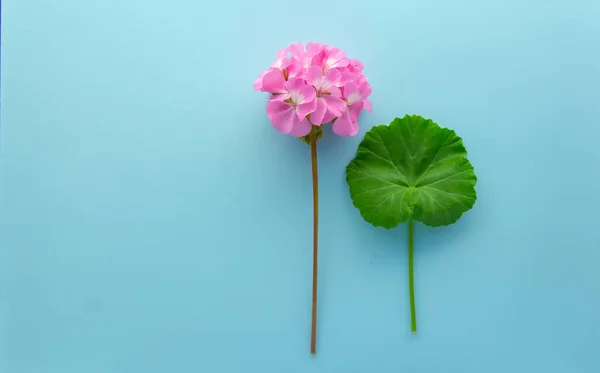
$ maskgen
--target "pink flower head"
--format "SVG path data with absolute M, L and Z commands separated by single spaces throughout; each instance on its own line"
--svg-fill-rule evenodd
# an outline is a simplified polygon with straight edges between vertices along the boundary
M 313 126 L 320 126 L 333 122 L 333 132 L 342 136 L 352 136 L 358 133 L 358 116 L 363 109 L 371 112 L 371 104 L 368 98 L 371 92 L 371 88 L 363 71 L 363 64 L 355 59 L 349 59 L 342 50 L 322 44 L 309 42 L 305 46 L 300 43 L 295 43 L 277 52 L 276 59 L 269 68 L 261 73 L 254 83 L 254 89 L 270 93 L 271 97 L 267 105 L 267 115 L 276 129 L 283 133 L 299 137 L 307 136 Z

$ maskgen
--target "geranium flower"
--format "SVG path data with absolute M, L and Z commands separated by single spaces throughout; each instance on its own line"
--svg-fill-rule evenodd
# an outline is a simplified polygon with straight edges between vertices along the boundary
M 359 113 L 364 109 L 371 111 L 371 103 L 367 98 L 371 92 L 371 88 L 363 72 L 363 64 L 355 59 L 348 59 L 342 50 L 318 43 L 307 43 L 306 48 L 300 43 L 295 43 L 276 53 L 276 59 L 269 68 L 262 72 L 254 82 L 254 89 L 271 94 L 266 110 L 268 117 L 275 129 L 283 133 L 298 137 L 310 146 L 313 188 L 313 291 L 311 345 L 311 353 L 316 354 L 317 280 L 318 235 L 318 183 L 317 160 L 317 142 L 323 134 L 322 127 L 331 121 L 334 133 L 343 136 L 352 136 L 357 134 Z
M 298 137 L 308 135 L 311 129 L 311 124 L 306 117 L 309 114 L 315 111 L 317 103 L 315 99 L 316 93 L 314 87 L 307 85 L 303 79 L 299 78 L 293 78 L 284 82 L 283 87 L 276 86 L 277 89 L 281 89 L 284 91 L 270 99 L 267 105 L 267 115 L 276 129 L 285 134 L 290 134 Z
M 346 105 L 344 101 L 341 97 L 341 90 L 335 85 L 340 81 L 342 74 L 337 69 L 330 69 L 324 75 L 321 67 L 315 65 L 310 67 L 306 74 L 306 81 L 314 87 L 316 91 L 316 106 L 315 111 L 311 114 L 310 119 L 311 123 L 315 125 L 321 125 L 329 122 L 334 118 L 342 114 L 345 109 Z
M 269 68 L 261 73 L 254 83 L 254 89 L 270 93 L 268 116 L 274 127 L 284 133 L 299 137 L 307 143 L 306 132 L 307 125 L 304 118 L 311 124 L 319 127 L 331 122 L 335 133 L 344 136 L 354 136 L 358 131 L 358 116 L 363 109 L 371 111 L 371 105 L 367 98 L 370 93 L 370 86 L 363 72 L 364 65 L 356 59 L 348 58 L 341 49 L 318 43 L 308 42 L 305 47 L 302 43 L 294 43 L 276 53 L 276 59 Z M 289 101 L 291 96 L 287 82 L 295 79 L 302 79 L 306 85 L 315 87 L 314 104 L 306 100 L 313 95 L 302 95 L 302 103 Z M 293 105 L 302 105 L 300 110 L 293 109 L 296 114 L 308 113 L 310 117 L 298 118 L 300 122 L 291 122 L 292 115 L 287 114 Z M 294 84 L 297 88 L 301 86 L 299 81 L 294 80 Z M 272 101 L 283 101 L 284 105 Z M 303 109 L 315 107 L 312 111 Z M 275 112 L 281 113 L 275 116 Z M 319 134 L 323 133 L 319 128 Z
M 371 104 L 367 98 L 371 92 L 371 88 L 368 82 L 364 81 L 359 85 L 354 82 L 350 82 L 345 85 L 343 89 L 343 96 L 345 103 L 345 107 L 343 113 L 337 118 L 333 124 L 333 132 L 341 136 L 355 136 L 358 132 L 358 119 L 360 112 L 364 109 L 370 112 L 372 111 Z

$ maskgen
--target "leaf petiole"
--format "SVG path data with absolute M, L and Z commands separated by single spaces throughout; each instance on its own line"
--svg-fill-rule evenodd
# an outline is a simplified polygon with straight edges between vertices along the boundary
M 408 250 L 409 284 L 410 298 L 411 320 L 411 327 L 412 333 L 417 333 L 416 314 L 415 298 L 414 289 L 414 229 L 414 221 L 411 217 L 408 222 Z

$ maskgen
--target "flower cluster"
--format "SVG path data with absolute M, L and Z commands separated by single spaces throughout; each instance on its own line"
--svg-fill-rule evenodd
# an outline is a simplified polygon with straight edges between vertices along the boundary
M 285 134 L 301 137 L 308 135 L 313 125 L 319 126 L 333 121 L 333 132 L 342 136 L 355 136 L 358 131 L 358 119 L 360 112 L 364 109 L 371 112 L 371 102 L 367 99 L 372 90 L 363 72 L 363 64 L 355 59 L 349 59 L 342 50 L 322 44 L 308 42 L 306 48 L 299 42 L 277 52 L 276 61 L 265 71 L 260 74 L 254 84 L 254 89 L 272 94 L 266 108 L 268 118 L 276 129 Z

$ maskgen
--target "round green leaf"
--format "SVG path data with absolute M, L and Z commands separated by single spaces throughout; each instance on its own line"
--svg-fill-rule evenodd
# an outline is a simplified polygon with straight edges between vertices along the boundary
M 414 115 L 397 118 L 388 125 L 377 126 L 368 131 L 359 146 L 356 156 L 346 168 L 346 177 L 354 206 L 358 209 L 365 220 L 375 226 L 392 228 L 411 219 L 432 226 L 450 225 L 458 220 L 462 214 L 472 208 L 476 200 L 475 186 L 477 179 L 472 166 L 467 158 L 467 153 L 462 141 L 453 130 L 442 128 L 431 120 Z

